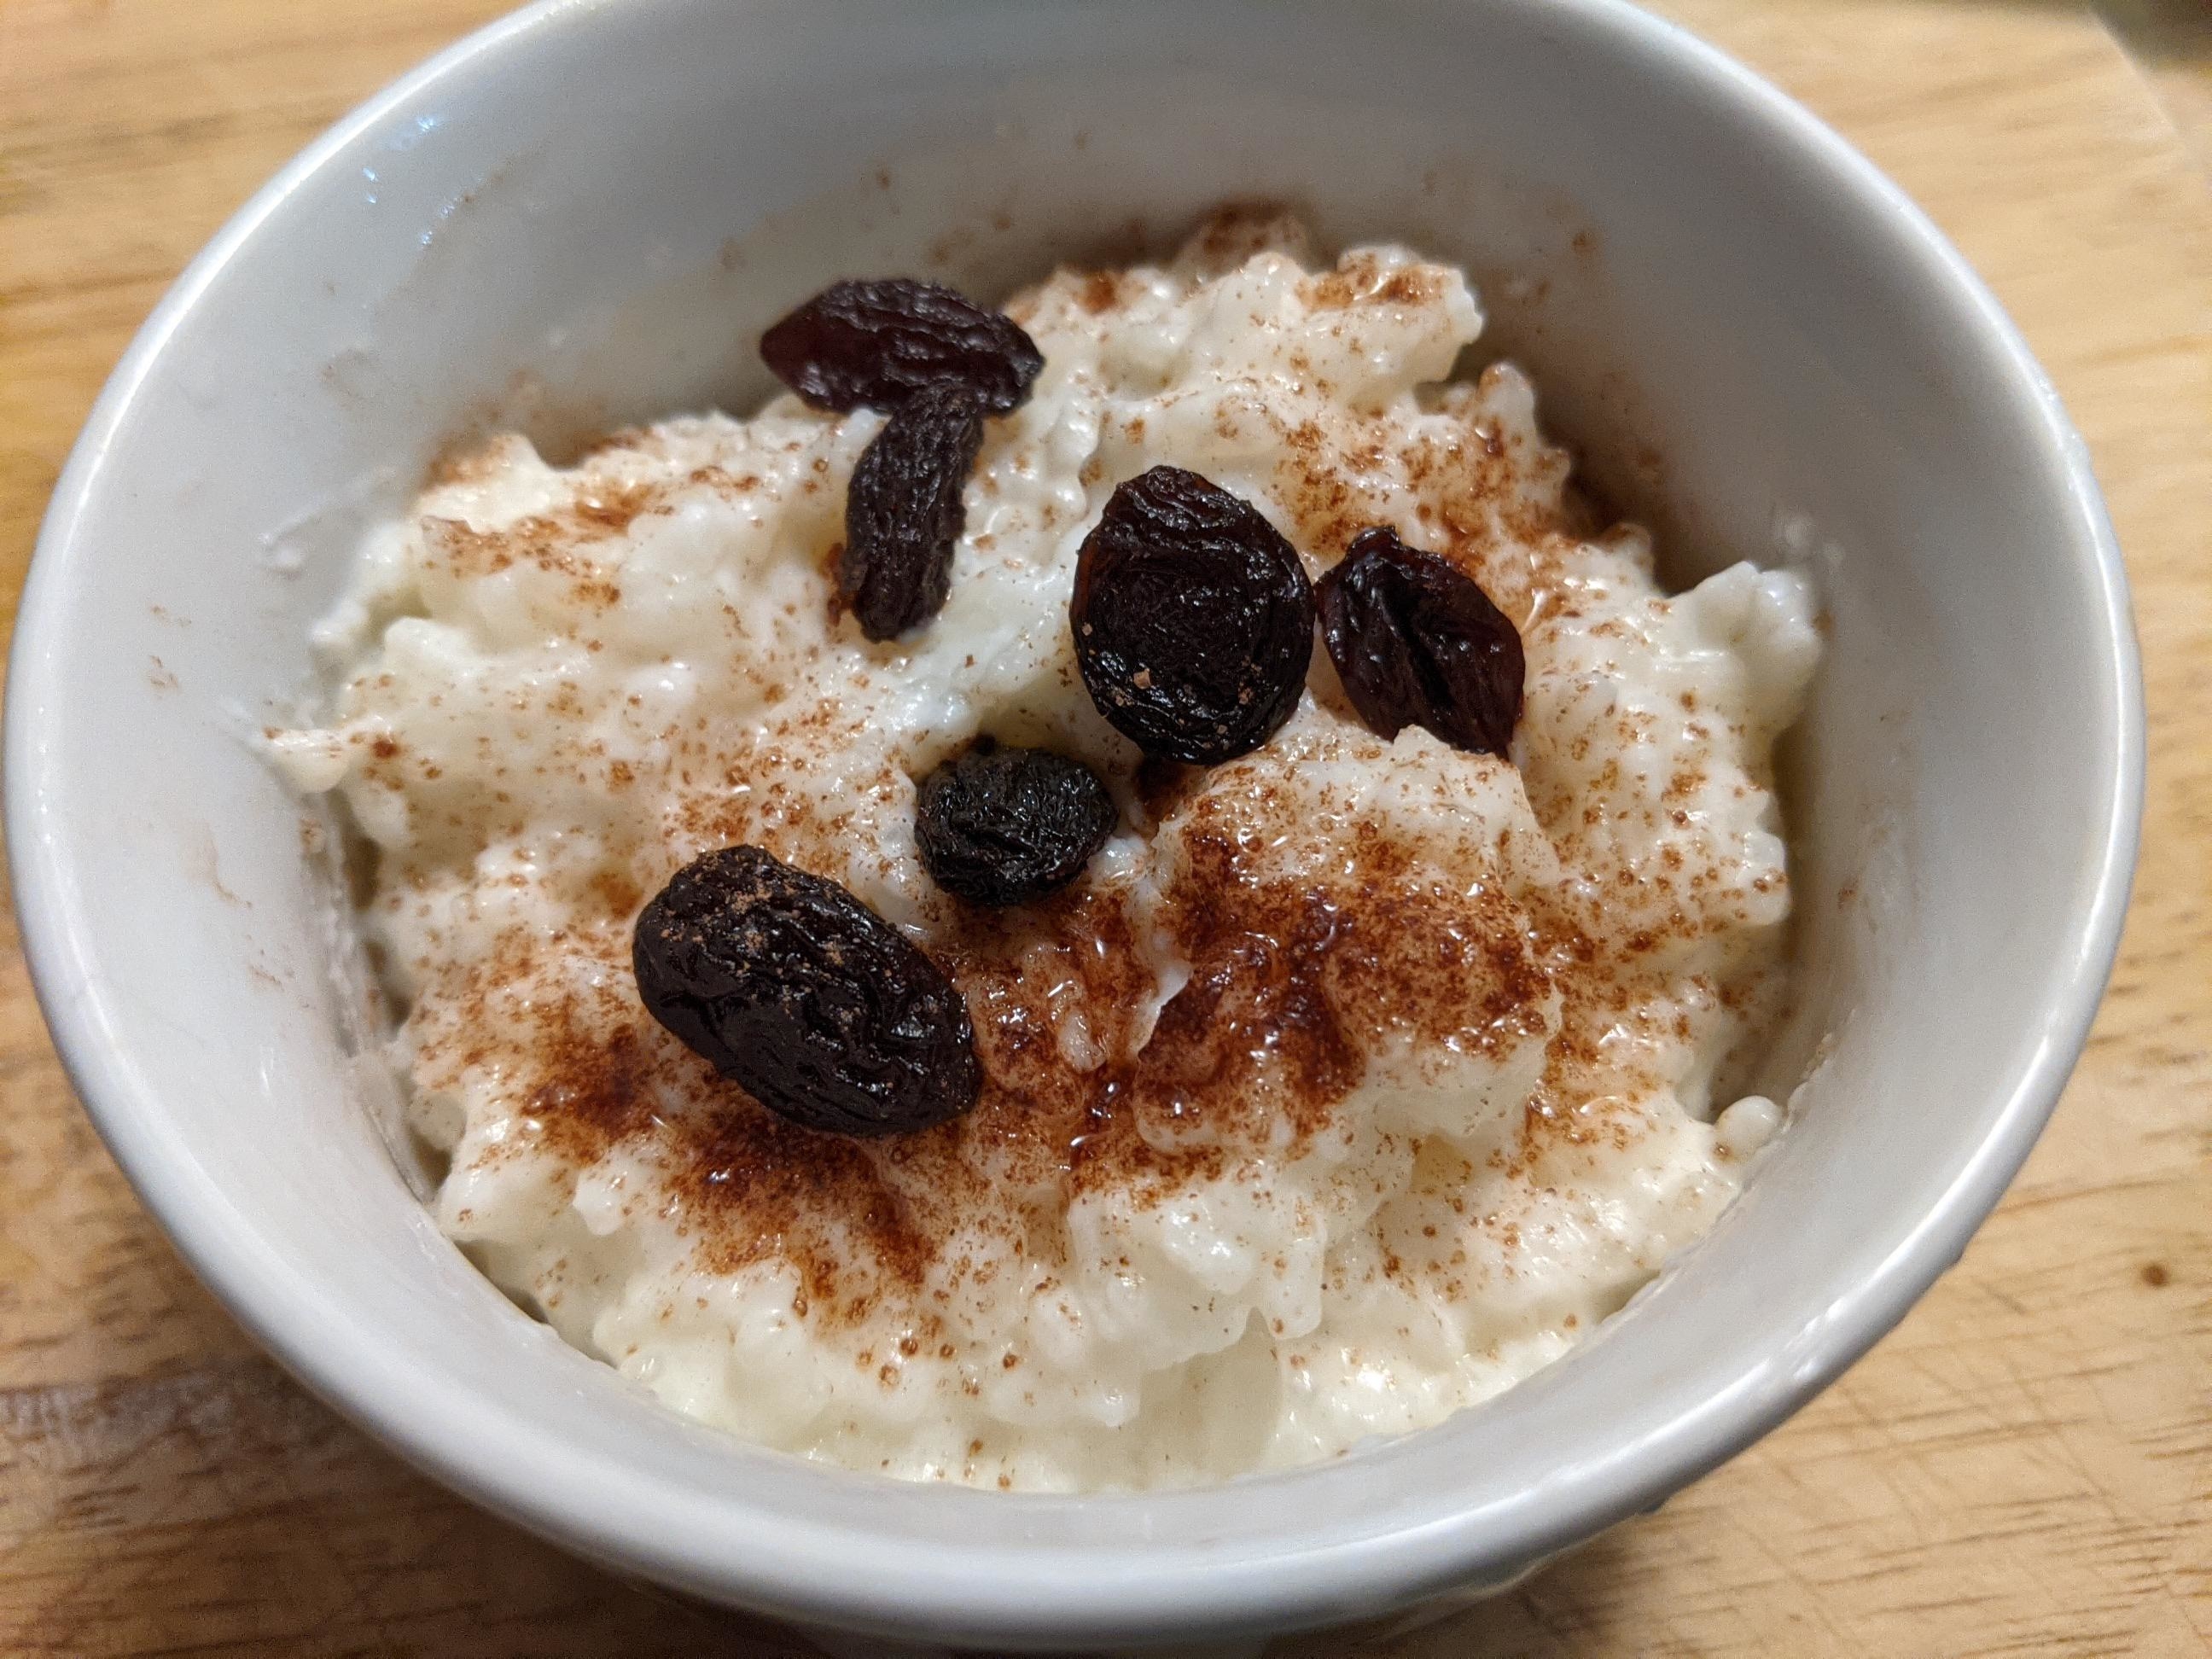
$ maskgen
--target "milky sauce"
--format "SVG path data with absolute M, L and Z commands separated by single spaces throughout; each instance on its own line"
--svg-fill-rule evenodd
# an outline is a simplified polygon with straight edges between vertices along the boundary
M 1027 404 L 988 425 L 944 611 L 904 641 L 871 645 L 832 603 L 846 481 L 879 415 L 829 416 L 780 396 L 750 420 L 687 416 L 618 436 L 564 471 L 507 436 L 455 466 L 365 547 L 350 592 L 319 635 L 340 681 L 325 724 L 268 738 L 299 789 L 337 793 L 378 857 L 363 927 L 402 1018 L 391 1042 L 416 1135 L 442 1165 L 436 1220 L 514 1300 L 684 1413 L 767 1445 L 874 1472 L 1025 1490 L 1174 1486 L 1307 1462 L 1440 1420 L 1561 1356 L 1715 1220 L 1780 1114 L 1714 1091 L 1786 990 L 1780 940 L 1790 901 L 1769 758 L 1818 659 L 1814 597 L 1800 575 L 1740 564 L 1668 599 L 1641 531 L 1587 523 L 1516 369 L 1445 380 L 1482 318 L 1461 273 L 1382 246 L 1310 271 L 1294 224 L 1224 218 L 1164 267 L 1057 275 L 1009 305 L 1047 359 Z M 1385 743 L 1361 724 L 1317 648 L 1305 702 L 1262 750 L 1214 769 L 1150 765 L 1096 713 L 1074 668 L 1066 608 L 1079 547 L 1115 484 L 1159 462 L 1193 470 L 1257 505 L 1319 576 L 1370 524 L 1458 562 L 1523 631 L 1527 702 L 1510 760 L 1455 751 L 1415 727 Z M 868 1142 L 812 1134 L 764 1112 L 645 1013 L 631 978 L 631 926 L 643 901 L 702 851 L 743 842 L 844 884 L 930 952 L 966 996 L 988 1080 L 972 1114 L 928 1132 Z M 1123 822 L 1081 882 L 1036 906 L 984 914 L 935 889 L 915 850 L 915 780 L 982 733 L 1079 757 L 1109 781 Z

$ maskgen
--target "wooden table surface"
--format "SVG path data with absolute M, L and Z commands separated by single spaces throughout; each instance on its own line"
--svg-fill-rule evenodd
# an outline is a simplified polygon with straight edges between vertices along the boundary
M 2080 1073 L 2023 1176 L 1958 1267 L 1869 1358 L 1781 1431 L 1666 1506 L 1468 1618 L 1376 1650 L 1404 1655 L 2195 1653 L 2212 1650 L 2212 45 L 2206 0 L 2114 0 L 2103 14 L 2053 0 L 1674 0 L 1667 9 L 1809 101 L 1923 201 L 1995 287 L 2043 357 L 2092 447 L 2131 568 L 2148 677 L 2151 778 L 2144 855 L 2119 970 Z M 785 1654 L 803 1650 L 772 1630 L 670 1603 L 583 1568 L 414 1475 L 281 1376 L 185 1271 L 104 1155 L 51 1054 L 8 914 L 0 939 L 0 1649 L 10 1653 Z M 383 80 L 501 9 L 501 0 L 0 0 L 0 586 L 9 624 L 40 514 L 77 427 L 128 337 L 189 255 L 278 163 Z M 1279 1644 L 1282 1656 L 1343 1652 L 1334 1638 Z

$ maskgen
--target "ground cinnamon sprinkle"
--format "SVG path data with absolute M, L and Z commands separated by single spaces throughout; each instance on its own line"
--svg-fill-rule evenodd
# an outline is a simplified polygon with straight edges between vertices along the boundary
M 1188 865 L 1152 920 L 1190 973 L 1140 1047 L 1135 1020 L 1152 978 L 1125 895 L 1087 884 L 1016 913 L 950 909 L 933 949 L 969 1000 L 987 1076 L 983 1098 L 969 1117 L 915 1134 L 860 1143 L 795 1127 L 763 1109 L 651 1023 L 629 987 L 622 959 L 635 888 L 603 890 L 605 973 L 592 990 L 532 1001 L 522 1036 L 499 1043 L 540 1146 L 577 1168 L 599 1163 L 619 1143 L 642 1139 L 654 1147 L 705 1271 L 726 1274 L 762 1260 L 789 1260 L 803 1273 L 812 1320 L 852 1321 L 963 1279 L 939 1258 L 949 1240 L 992 1235 L 1029 1248 L 1038 1194 L 1056 1209 L 1086 1191 L 1125 1190 L 1142 1205 L 1322 1131 L 1365 1071 L 1365 1046 L 1380 1030 L 1475 1048 L 1539 1035 L 1553 981 L 1596 972 L 1566 951 L 1548 969 L 1530 949 L 1501 895 L 1457 895 L 1420 878 L 1405 848 L 1370 833 L 1342 879 L 1322 885 L 1267 876 L 1224 824 L 1185 830 Z M 518 936 L 470 988 L 441 994 L 465 1010 L 465 1030 L 512 1032 L 512 991 L 539 970 L 530 945 Z M 1071 1057 L 1058 1029 L 1070 1010 L 1089 1020 L 1090 1064 Z M 806 841 L 785 837 L 785 853 L 805 863 Z M 489 1057 L 474 1049 L 458 1057 L 465 1070 Z

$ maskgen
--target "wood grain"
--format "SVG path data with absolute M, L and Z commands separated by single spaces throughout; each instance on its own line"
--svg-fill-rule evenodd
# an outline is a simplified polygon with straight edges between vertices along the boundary
M 2135 580 L 2151 707 L 2151 794 L 2145 853 L 2121 965 L 2083 1066 L 2027 1172 L 1961 1263 L 1876 1352 L 1789 1426 L 1672 1503 L 1475 1614 L 1373 1649 L 1402 1655 L 2197 1653 L 2212 1650 L 2212 1014 L 2204 987 L 2212 920 L 2212 202 L 2191 149 L 2212 135 L 2212 74 L 2202 0 L 2115 0 L 2112 14 L 2141 64 L 2081 6 L 1958 0 L 1674 0 L 1667 9 L 1806 99 L 1925 204 L 2012 307 L 2092 444 Z M 31 1000 L 9 915 L 0 919 L 0 1650 L 11 1653 L 782 1654 L 803 1650 L 787 1637 L 620 1585 L 481 1515 L 398 1465 L 276 1374 L 184 1270 L 107 1161 L 68 1091 Z M 194 248 L 290 152 L 384 79 L 500 9 L 500 0 L 353 0 L 343 8 L 263 0 L 0 0 L 0 592 L 11 617 L 38 518 L 73 434 L 129 334 Z M 1302 1659 L 1344 1651 L 1336 1638 L 1279 1644 Z

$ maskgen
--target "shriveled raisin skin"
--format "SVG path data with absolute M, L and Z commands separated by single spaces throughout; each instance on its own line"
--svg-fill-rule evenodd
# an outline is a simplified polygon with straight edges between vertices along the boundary
M 906 278 L 838 281 L 781 319 L 763 332 L 759 347 L 763 359 L 781 380 L 813 406 L 845 413 L 861 405 L 893 410 L 921 388 L 951 382 L 969 386 L 991 414 L 1006 414 L 1024 403 L 1042 365 L 1042 356 L 1027 333 L 1004 314 L 985 309 L 950 288 Z
M 963 487 L 982 442 L 982 405 L 966 386 L 948 384 L 922 389 L 899 407 L 863 452 L 850 479 L 846 502 L 846 539 L 836 568 L 840 596 L 868 638 L 880 641 L 895 638 L 938 613 L 948 596 L 952 554 L 964 526 Z
M 1348 695 L 1363 719 L 1386 739 L 1416 724 L 1461 750 L 1505 757 L 1522 709 L 1525 675 L 1524 649 L 1516 629 L 1474 580 L 1437 555 L 1408 547 L 1388 527 L 1373 527 L 1355 537 L 1344 559 L 1320 580 L 1318 599 L 1324 640 Z
M 1080 762 L 1042 749 L 997 746 L 987 739 L 932 771 L 917 790 L 916 838 L 924 866 L 939 886 L 974 905 L 1000 908 L 1034 902 L 1073 881 L 1116 827 L 1118 810 L 1103 781 Z
M 787 866 L 757 846 L 742 845 L 713 850 L 684 868 L 642 910 L 635 927 L 632 959 L 641 999 L 656 1019 L 769 1110 L 812 1130 L 868 1138 L 917 1131 L 958 1116 L 973 1107 L 982 1082 L 969 1017 L 960 993 L 927 955 L 842 886 Z
M 1296 552 L 1254 507 L 1195 473 L 1158 465 L 1117 487 L 1080 550 L 1070 610 L 1077 659 L 1084 681 L 1102 715 L 1153 758 L 1216 764 L 1253 751 L 1280 728 L 1301 700 L 1312 651 L 1316 610 L 1312 587 Z

